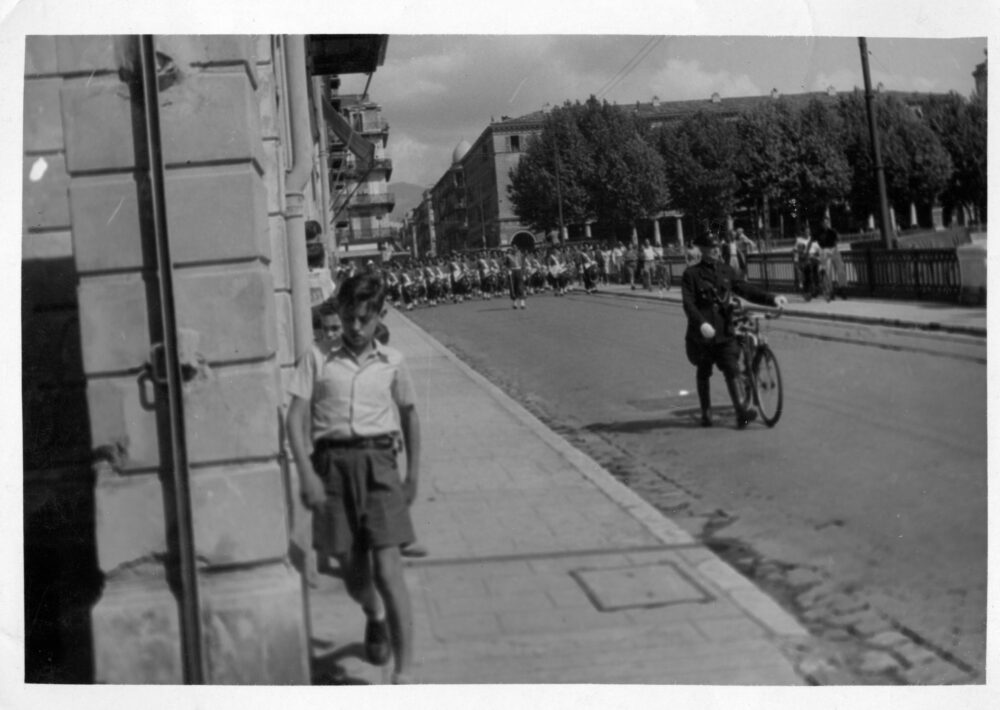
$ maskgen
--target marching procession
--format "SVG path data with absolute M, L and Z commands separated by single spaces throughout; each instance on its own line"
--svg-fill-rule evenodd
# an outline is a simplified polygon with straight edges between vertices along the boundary
M 514 309 L 526 309 L 525 296 L 549 293 L 560 297 L 572 290 L 581 289 L 586 293 L 595 293 L 600 286 L 615 283 L 639 284 L 649 290 L 658 289 L 661 293 L 670 288 L 669 272 L 664 264 L 661 249 L 649 259 L 630 259 L 629 254 L 640 252 L 629 246 L 588 245 L 554 246 L 535 252 L 523 251 L 512 245 L 502 250 L 490 249 L 403 261 L 393 260 L 379 264 L 371 260 L 360 267 L 357 262 L 343 262 L 335 273 L 335 282 L 340 283 L 360 271 L 379 272 L 387 288 L 389 302 L 405 310 L 508 296 Z

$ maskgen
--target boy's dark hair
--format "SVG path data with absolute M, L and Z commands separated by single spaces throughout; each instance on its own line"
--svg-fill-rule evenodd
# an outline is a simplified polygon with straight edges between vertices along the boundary
M 330 297 L 317 306 L 316 309 L 317 315 L 330 315 L 338 313 L 338 304 L 336 298 Z
M 380 275 L 362 272 L 345 280 L 341 285 L 336 296 L 336 300 L 341 307 L 348 310 L 352 310 L 361 304 L 368 303 L 375 312 L 380 313 L 383 309 L 386 296 L 386 291 Z

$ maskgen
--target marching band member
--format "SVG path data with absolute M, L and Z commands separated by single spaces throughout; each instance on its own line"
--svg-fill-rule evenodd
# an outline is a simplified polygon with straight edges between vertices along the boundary
M 504 261 L 504 265 L 508 274 L 509 293 L 513 309 L 522 309 L 526 308 L 524 288 L 524 257 L 521 251 L 516 247 L 512 245 L 508 249 Z
M 562 261 L 558 248 L 554 247 L 549 249 L 546 259 L 549 281 L 554 291 L 555 296 L 565 295 L 566 283 L 565 265 Z

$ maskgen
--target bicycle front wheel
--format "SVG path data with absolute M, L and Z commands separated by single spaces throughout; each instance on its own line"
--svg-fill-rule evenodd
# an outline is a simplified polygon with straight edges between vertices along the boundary
M 767 426 L 772 427 L 776 424 L 782 413 L 783 401 L 782 383 L 779 365 L 773 351 L 766 345 L 761 345 L 757 350 L 753 364 L 753 396 L 763 421 Z

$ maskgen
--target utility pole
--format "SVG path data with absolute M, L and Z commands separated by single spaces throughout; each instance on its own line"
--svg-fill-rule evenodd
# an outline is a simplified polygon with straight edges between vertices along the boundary
M 559 240 L 560 246 L 565 246 L 565 230 L 563 216 L 563 208 L 561 190 L 561 162 L 557 147 L 556 146 L 555 155 L 556 181 L 558 211 L 559 233 Z
M 872 91 L 868 58 L 867 42 L 865 37 L 859 37 L 859 44 L 862 64 L 869 132 L 872 148 L 879 196 L 880 212 L 880 225 L 884 249 L 891 249 L 893 233 L 889 217 L 889 210 L 883 165 L 881 155 L 873 103 L 874 96 Z

